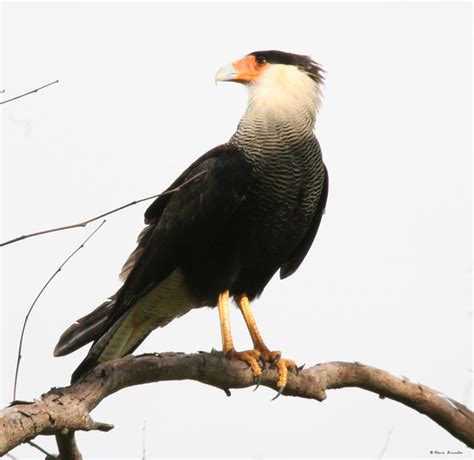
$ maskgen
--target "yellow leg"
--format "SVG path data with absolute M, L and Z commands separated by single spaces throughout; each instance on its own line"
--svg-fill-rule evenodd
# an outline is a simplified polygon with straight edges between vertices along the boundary
M 244 294 L 238 297 L 238 304 L 244 318 L 255 348 L 257 350 L 261 353 L 261 357 L 266 361 L 273 364 L 276 363 L 279 375 L 279 379 L 277 383 L 277 388 L 282 389 L 286 386 L 288 375 L 288 369 L 294 370 L 298 369 L 295 361 L 287 359 L 281 359 L 281 353 L 278 351 L 270 351 L 265 344 L 259 331 L 252 313 L 247 295 Z
M 250 350 L 239 352 L 235 351 L 232 338 L 231 331 L 229 313 L 229 291 L 227 290 L 219 295 L 217 304 L 219 313 L 222 345 L 224 355 L 230 359 L 237 359 L 246 362 L 251 368 L 254 378 L 256 378 L 260 376 L 262 372 L 258 360 L 260 356 L 260 352 L 257 350 Z
M 256 324 L 253 314 L 250 307 L 250 303 L 246 294 L 238 297 L 238 304 L 247 326 L 249 332 L 253 342 L 255 348 L 259 350 L 266 355 L 270 352 L 264 342 Z M 273 360 L 280 358 L 280 352 L 273 352 L 275 355 Z M 266 358 L 270 358 L 267 355 Z
M 221 337 L 222 342 L 223 352 L 226 355 L 234 349 L 234 347 L 231 332 L 229 313 L 229 292 L 228 290 L 218 295 L 218 307 L 220 323 Z

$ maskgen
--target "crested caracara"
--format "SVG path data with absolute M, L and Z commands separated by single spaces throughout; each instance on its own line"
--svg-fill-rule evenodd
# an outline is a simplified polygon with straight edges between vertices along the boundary
M 325 208 L 328 190 L 328 177 L 318 142 L 313 131 L 321 96 L 322 70 L 310 57 L 278 51 L 258 51 L 221 68 L 216 75 L 216 81 L 233 81 L 246 85 L 249 92 L 248 107 L 229 142 L 216 147 L 199 158 L 172 183 L 168 190 L 184 185 L 176 192 L 159 196 L 144 213 L 146 226 L 139 236 L 137 247 L 126 262 L 121 272 L 122 286 L 115 294 L 89 314 L 78 320 L 63 333 L 54 351 L 55 356 L 65 355 L 93 341 L 86 357 L 71 376 L 73 382 L 98 363 L 131 354 L 151 332 L 194 309 L 206 306 L 218 308 L 224 356 L 247 362 L 256 378 L 262 373 L 260 363 L 276 363 L 279 373 L 278 388 L 282 391 L 286 383 L 288 370 L 296 370 L 294 361 L 281 358 L 279 352 L 268 350 L 256 325 L 249 303 L 260 294 L 278 269 L 283 279 L 296 271 L 305 257 L 315 237 Z M 243 315 L 253 343 L 253 349 L 241 352 L 234 350 L 228 312 L 230 298 L 234 299 Z

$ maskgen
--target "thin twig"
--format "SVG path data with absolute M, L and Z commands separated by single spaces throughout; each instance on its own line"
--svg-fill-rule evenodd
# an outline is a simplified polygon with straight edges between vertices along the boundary
M 0 105 L 5 104 L 7 103 L 37 92 L 45 88 L 54 84 L 59 83 L 59 80 L 56 80 L 40 87 L 22 94 L 6 100 L 0 102 Z
M 21 240 L 40 235 L 60 231 L 81 227 L 84 227 L 90 223 L 105 217 L 129 207 L 151 199 L 177 192 L 189 183 L 206 173 L 206 169 L 188 179 L 179 186 L 177 187 L 158 194 L 137 200 L 131 202 L 92 218 L 79 223 L 59 227 L 45 230 L 25 235 L 0 243 L 0 247 L 8 245 Z
M 32 441 L 29 441 L 26 443 L 35 448 L 47 456 L 46 458 L 49 460 L 50 459 L 55 459 L 59 458 L 58 456 L 50 453 L 40 446 Z
M 106 221 L 104 220 L 83 242 L 80 246 L 75 249 L 64 261 L 49 279 L 41 289 L 34 300 L 27 313 L 24 320 L 21 333 L 18 351 L 15 373 L 13 392 L 13 400 L 16 400 L 16 394 L 17 384 L 19 372 L 20 363 L 22 356 L 21 354 L 23 341 L 26 327 L 29 317 L 35 305 L 39 298 L 50 283 L 66 264 L 79 250 L 83 248 L 88 241 L 94 236 L 105 223 Z
M 382 449 L 377 458 L 377 460 L 381 460 L 385 455 L 389 445 L 390 438 L 392 434 L 393 430 L 393 426 L 392 428 L 390 428 L 387 434 L 384 445 Z
M 146 460 L 146 420 L 144 420 L 143 424 L 142 443 L 142 460 Z

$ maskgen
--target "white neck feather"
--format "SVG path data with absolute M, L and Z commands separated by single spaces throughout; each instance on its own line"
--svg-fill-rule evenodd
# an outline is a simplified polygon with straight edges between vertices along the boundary
M 269 123 L 282 122 L 298 125 L 299 129 L 303 128 L 304 123 L 304 128 L 313 130 L 316 114 L 319 108 L 321 97 L 320 86 L 304 72 L 294 66 L 278 64 L 272 64 L 261 76 L 257 82 L 249 85 L 249 101 L 247 110 L 244 117 L 250 119 L 258 119 Z

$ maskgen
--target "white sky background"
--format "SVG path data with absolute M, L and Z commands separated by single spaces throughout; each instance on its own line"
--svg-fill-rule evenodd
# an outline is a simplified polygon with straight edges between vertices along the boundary
M 337 3 L 275 4 L 3 4 L 2 84 L 7 98 L 59 78 L 60 84 L 3 106 L 2 199 L 2 240 L 37 230 L 77 222 L 133 200 L 160 192 L 197 157 L 231 136 L 246 105 L 246 89 L 236 84 L 214 85 L 214 72 L 222 65 L 258 49 L 278 49 L 311 55 L 327 69 L 324 102 L 315 128 L 331 178 L 328 206 L 315 244 L 298 273 L 283 282 L 275 278 L 255 305 L 256 317 L 268 345 L 307 365 L 334 360 L 360 361 L 428 385 L 472 406 L 471 321 L 471 6 L 467 4 Z M 378 457 L 392 428 L 385 456 L 411 458 L 429 456 L 429 450 L 460 450 L 466 458 L 472 452 L 426 417 L 402 405 L 356 388 L 329 392 L 325 403 L 283 397 L 272 403 L 270 389 L 233 391 L 229 399 L 219 390 L 192 382 L 170 382 L 130 388 L 108 398 L 92 413 L 95 419 L 116 425 L 112 433 L 78 433 L 77 438 L 84 457 L 141 457 L 142 430 L 145 419 L 147 457 Z M 33 399 L 53 386 L 65 385 L 87 349 L 63 358 L 53 358 L 52 350 L 63 329 L 95 307 L 119 287 L 118 274 L 142 226 L 147 202 L 110 217 L 106 225 L 54 280 L 33 311 L 25 338 L 18 399 Z M 3 248 L 1 406 L 10 402 L 19 331 L 26 311 L 41 287 L 64 259 L 94 229 L 90 227 L 39 237 Z M 137 352 L 209 350 L 220 346 L 217 310 L 200 309 L 151 334 Z M 239 314 L 233 311 L 234 336 L 240 350 L 251 345 Z M 14 451 L 18 457 L 38 454 L 26 445 Z M 38 442 L 55 452 L 54 439 L 41 438 Z

